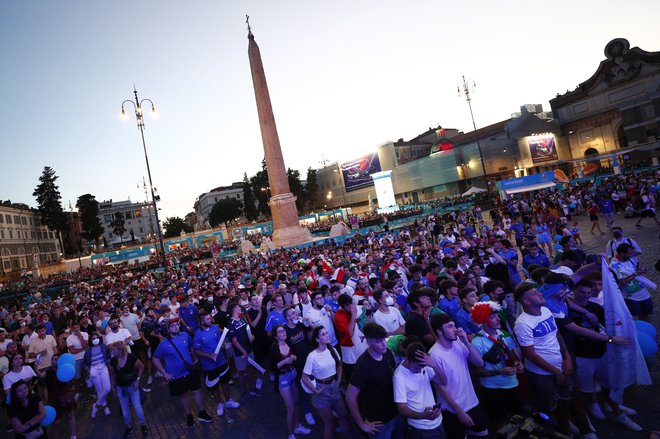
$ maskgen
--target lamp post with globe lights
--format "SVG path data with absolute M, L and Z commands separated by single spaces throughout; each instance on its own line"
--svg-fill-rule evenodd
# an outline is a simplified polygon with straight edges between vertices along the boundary
M 123 101 L 121 107 L 121 115 L 124 120 L 127 116 L 124 107 L 127 104 L 131 104 L 134 108 L 136 118 L 137 126 L 140 132 L 145 158 L 148 176 L 151 195 L 152 207 L 153 208 L 159 241 L 161 261 L 164 269 L 167 266 L 166 261 L 163 238 L 162 231 L 158 215 L 157 201 L 159 201 L 161 197 L 155 195 L 154 185 L 153 187 L 152 179 L 144 134 L 144 122 L 143 105 L 145 102 L 151 105 L 151 109 L 152 113 L 155 113 L 155 107 L 153 102 L 149 99 L 139 99 L 136 89 L 134 87 L 134 101 L 130 99 Z

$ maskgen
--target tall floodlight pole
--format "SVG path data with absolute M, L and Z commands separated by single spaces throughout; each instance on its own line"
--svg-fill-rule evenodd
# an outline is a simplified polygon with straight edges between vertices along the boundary
M 152 113 L 155 113 L 155 107 L 153 103 L 150 99 L 139 99 L 136 89 L 134 88 L 134 100 L 125 100 L 122 104 L 121 113 L 122 117 L 127 117 L 123 106 L 128 103 L 133 104 L 136 118 L 137 126 L 140 132 L 145 158 L 151 195 L 152 205 L 154 213 L 159 241 L 161 261 L 163 268 L 167 267 L 164 246 L 163 237 L 158 215 L 157 201 L 158 201 L 160 197 L 155 196 L 150 169 L 144 134 L 144 119 L 143 117 L 142 104 L 147 101 L 151 106 Z
M 477 131 L 476 124 L 474 119 L 473 110 L 471 104 L 471 94 L 475 87 L 476 87 L 476 83 L 472 80 L 466 80 L 464 75 L 462 75 L 462 84 L 457 85 L 457 90 L 459 97 L 462 95 L 464 96 L 468 104 L 474 131 Z M 486 171 L 480 143 L 480 141 L 477 137 L 477 145 L 484 178 L 487 187 L 486 188 L 490 193 L 490 189 L 491 190 L 486 177 Z

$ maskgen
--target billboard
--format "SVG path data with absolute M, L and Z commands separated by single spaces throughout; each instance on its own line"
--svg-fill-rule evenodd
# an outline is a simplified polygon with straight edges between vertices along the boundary
M 351 161 L 347 162 L 341 164 L 341 168 L 345 187 L 347 192 L 353 191 L 374 184 L 371 175 L 374 173 L 380 172 L 381 168 L 379 160 L 378 153 L 376 152 Z
M 553 135 L 547 135 L 549 136 L 537 137 L 529 137 L 528 142 L 533 163 L 537 163 L 556 160 L 558 159 L 555 139 Z

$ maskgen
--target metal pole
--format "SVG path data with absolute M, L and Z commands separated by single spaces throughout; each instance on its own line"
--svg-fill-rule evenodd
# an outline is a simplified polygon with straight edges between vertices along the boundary
M 148 174 L 152 202 L 159 240 L 161 255 L 161 261 L 163 265 L 163 268 L 166 268 L 166 261 L 163 238 L 158 215 L 158 211 L 153 186 L 145 140 L 144 135 L 144 125 L 141 105 L 138 96 L 137 91 L 134 89 L 136 108 L 136 115 L 138 127 L 140 131 Z
M 465 79 L 465 75 L 462 75 L 463 90 L 466 100 L 468 104 L 474 131 L 477 130 L 472 108 L 471 103 L 470 87 Z M 488 192 L 492 191 L 486 177 L 486 171 L 479 138 L 477 142 L 478 151 L 482 168 L 483 176 L 486 183 L 486 188 Z

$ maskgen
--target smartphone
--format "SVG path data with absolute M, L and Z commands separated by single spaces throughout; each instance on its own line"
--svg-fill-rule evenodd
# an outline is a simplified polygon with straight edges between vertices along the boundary
M 433 410 L 440 409 L 441 409 L 442 403 L 439 403 L 435 404 L 432 408 Z

